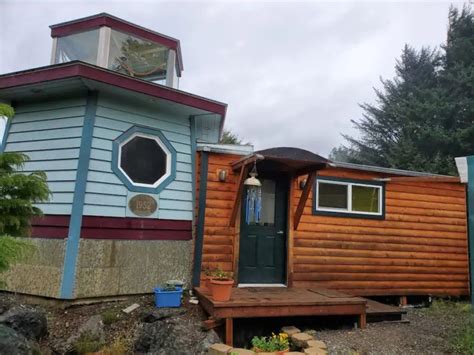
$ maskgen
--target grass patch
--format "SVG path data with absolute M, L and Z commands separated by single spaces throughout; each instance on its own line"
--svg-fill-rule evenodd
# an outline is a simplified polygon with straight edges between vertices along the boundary
M 121 337 L 119 337 L 111 344 L 106 346 L 101 349 L 101 353 L 104 355 L 124 355 L 130 353 L 129 350 L 129 345 L 126 339 Z
M 471 304 L 463 302 L 447 299 L 434 299 L 430 307 L 426 309 L 427 314 L 443 318 L 447 316 L 454 317 L 465 320 L 455 329 L 452 329 L 449 338 L 453 353 L 464 354 L 474 354 L 474 316 Z
M 73 346 L 75 351 L 79 354 L 83 354 L 96 352 L 100 350 L 103 346 L 104 344 L 98 339 L 96 335 L 89 333 L 84 333 L 76 340 Z
M 109 325 L 114 323 L 120 320 L 120 313 L 113 309 L 108 309 L 101 314 L 102 321 L 104 324 L 105 325 Z
M 467 325 L 461 329 L 460 328 L 454 337 L 452 342 L 454 353 L 467 354 L 474 354 L 474 317 L 471 315 L 470 319 Z

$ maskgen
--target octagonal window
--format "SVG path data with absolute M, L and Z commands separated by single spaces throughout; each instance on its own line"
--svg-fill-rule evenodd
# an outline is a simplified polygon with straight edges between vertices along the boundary
M 166 174 L 167 166 L 167 155 L 156 139 L 149 138 L 141 136 L 134 136 L 133 138 L 121 146 L 121 152 L 120 167 L 133 183 L 150 185 L 154 185 L 158 180 Z
M 174 162 L 176 152 L 170 144 L 159 131 L 154 131 L 144 128 L 140 130 L 136 128 L 125 133 L 117 139 L 114 145 L 114 149 L 116 153 L 113 164 L 117 170 L 116 172 L 126 185 L 132 190 L 136 188 L 153 189 L 147 192 L 157 192 L 156 189 L 165 182 L 173 178 L 174 174 Z

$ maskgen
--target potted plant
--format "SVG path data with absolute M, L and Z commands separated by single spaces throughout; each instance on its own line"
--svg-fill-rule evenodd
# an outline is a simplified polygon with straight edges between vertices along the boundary
M 212 294 L 210 281 L 212 277 L 214 271 L 209 268 L 204 268 L 203 271 L 202 281 L 201 286 L 206 289 L 208 289 L 211 294 Z
M 234 282 L 232 278 L 230 273 L 224 271 L 219 269 L 216 270 L 211 273 L 211 281 L 210 279 L 212 298 L 216 301 L 220 301 L 225 302 L 230 300 L 232 287 Z
M 182 292 L 183 292 L 182 286 L 172 283 L 168 283 L 162 287 L 158 287 L 154 289 L 155 297 L 155 301 L 156 307 L 160 308 L 169 307 L 180 307 L 181 303 Z
M 277 335 L 273 333 L 271 337 L 260 337 L 256 336 L 252 338 L 252 350 L 257 353 L 269 353 L 277 355 L 283 354 L 289 351 L 289 343 L 288 334 L 284 333 L 280 333 Z

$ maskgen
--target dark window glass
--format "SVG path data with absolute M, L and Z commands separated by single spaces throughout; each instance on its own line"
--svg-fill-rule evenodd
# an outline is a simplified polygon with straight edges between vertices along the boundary
M 134 183 L 138 183 L 152 185 L 164 175 L 166 174 L 166 154 L 156 141 L 153 139 L 137 136 L 132 139 L 121 147 L 121 157 L 120 166 L 128 176 Z
M 326 208 L 348 209 L 347 192 L 348 186 L 344 185 L 328 183 L 319 182 L 318 195 L 318 203 L 319 207 Z
M 379 213 L 379 193 L 380 189 L 375 187 L 364 186 L 352 185 L 352 210 L 355 211 L 366 212 Z

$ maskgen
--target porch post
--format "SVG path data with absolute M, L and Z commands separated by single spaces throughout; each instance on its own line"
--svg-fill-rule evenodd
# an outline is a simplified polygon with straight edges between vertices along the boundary
M 467 156 L 468 172 L 468 177 L 467 200 L 468 222 L 468 237 L 469 259 L 469 266 L 470 294 L 471 304 L 474 305 L 474 297 L 473 293 L 474 289 L 474 156 Z

